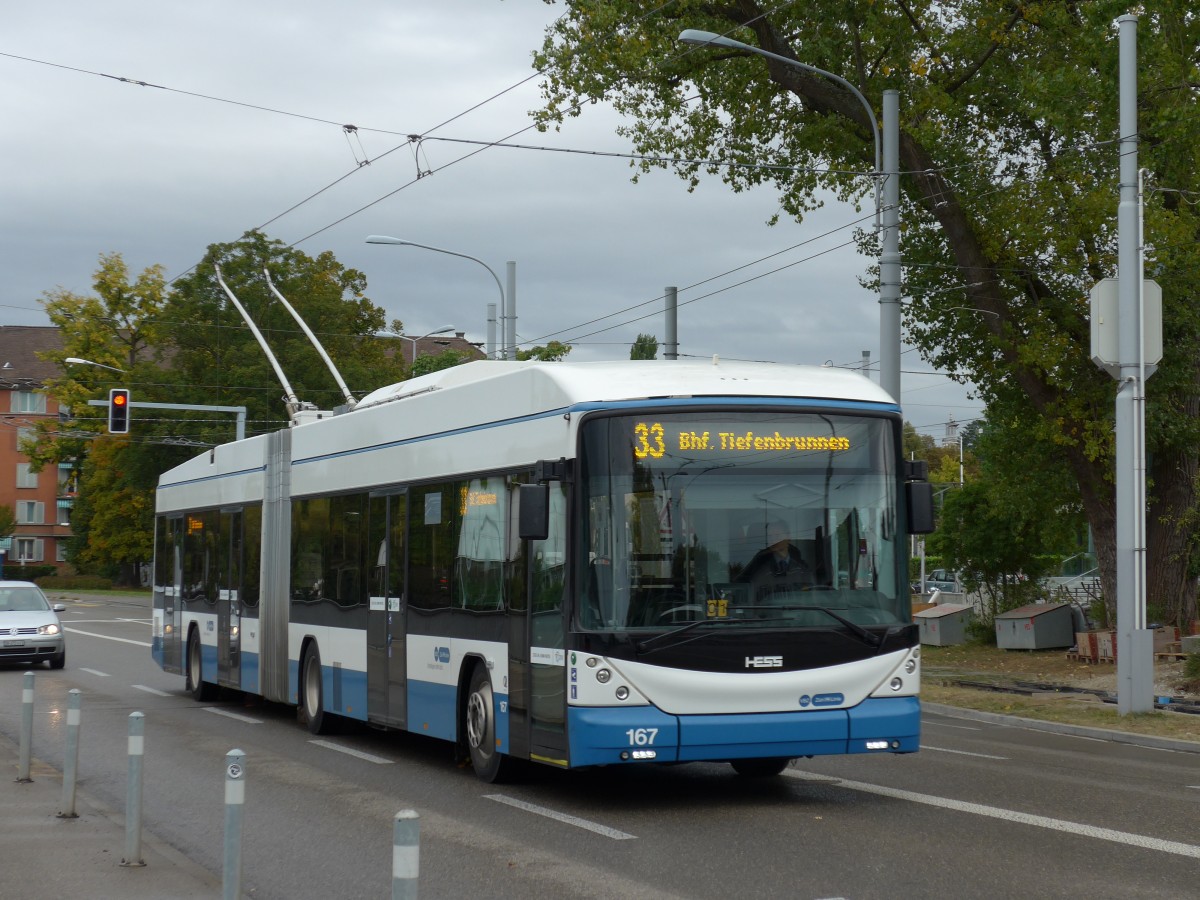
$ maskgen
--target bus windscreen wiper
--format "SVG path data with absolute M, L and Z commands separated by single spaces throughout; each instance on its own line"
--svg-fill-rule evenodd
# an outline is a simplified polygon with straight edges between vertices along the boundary
M 877 650 L 882 646 L 885 638 L 872 632 L 826 607 L 805 605 L 803 606 L 793 606 L 773 607 L 774 609 L 788 611 L 815 611 L 823 613 L 834 619 L 843 625 L 864 643 Z
M 677 628 L 653 636 L 634 644 L 635 649 L 640 653 L 655 649 L 663 649 L 662 647 L 654 648 L 650 646 L 663 640 L 681 635 L 703 625 L 755 624 L 760 625 L 784 620 L 780 618 L 766 619 L 742 618 L 707 618 L 687 623 Z M 674 647 L 678 642 L 669 645 Z

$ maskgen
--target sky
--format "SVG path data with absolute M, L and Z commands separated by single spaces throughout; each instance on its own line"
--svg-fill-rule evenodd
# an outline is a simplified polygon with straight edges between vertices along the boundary
M 572 360 L 625 358 L 639 332 L 664 337 L 663 288 L 677 286 L 679 353 L 688 356 L 861 367 L 864 350 L 879 364 L 878 297 L 859 285 L 872 263 L 849 244 L 855 226 L 869 226 L 873 216 L 833 199 L 801 223 L 766 224 L 779 206 L 769 187 L 736 194 L 712 177 L 691 193 L 672 172 L 656 171 L 634 183 L 617 113 L 597 103 L 557 132 L 538 133 L 529 113 L 542 104 L 531 56 L 560 7 L 535 0 L 445 0 L 423 4 L 365 0 L 340 5 L 308 0 L 189 3 L 70 0 L 54 4 L 9 4 L 0 41 L 0 108 L 9 127 L 0 132 L 0 267 L 0 325 L 48 325 L 38 299 L 49 289 L 88 293 L 101 253 L 119 252 L 134 275 L 157 262 L 173 279 L 200 261 L 208 244 L 235 240 L 252 227 L 314 256 L 327 250 L 368 277 L 368 297 L 415 336 L 451 325 L 475 342 L 487 340 L 487 304 L 501 300 L 495 280 L 473 260 L 411 247 L 367 245 L 367 234 L 385 234 L 475 257 L 505 281 L 507 261 L 516 262 L 517 340 L 523 345 L 570 341 Z M 982 414 L 980 402 L 903 346 L 901 405 L 918 430 L 940 440 L 947 421 L 968 422 Z M 485 146 L 500 141 L 528 148 Z

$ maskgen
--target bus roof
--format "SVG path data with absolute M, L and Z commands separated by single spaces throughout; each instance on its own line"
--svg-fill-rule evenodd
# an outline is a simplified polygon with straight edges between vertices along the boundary
M 715 358 L 711 361 L 637 361 L 551 362 L 475 361 L 378 389 L 360 400 L 354 412 L 436 391 L 466 388 L 486 382 L 500 394 L 508 389 L 534 392 L 527 398 L 542 408 L 555 408 L 576 403 L 648 399 L 668 397 L 739 396 L 817 398 L 896 405 L 892 398 L 880 387 L 856 371 L 830 367 L 720 361 Z

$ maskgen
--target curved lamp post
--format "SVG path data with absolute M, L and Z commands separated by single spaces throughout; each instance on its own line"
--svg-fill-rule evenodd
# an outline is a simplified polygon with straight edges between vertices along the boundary
M 899 249 L 899 103 L 897 91 L 889 90 L 883 93 L 883 125 L 882 130 L 869 102 L 853 84 L 836 74 L 715 33 L 689 29 L 679 35 L 680 42 L 692 45 L 724 47 L 750 53 L 830 79 L 851 92 L 863 106 L 873 133 L 875 154 L 875 174 L 883 178 L 883 196 L 881 205 L 878 187 L 876 193 L 877 218 L 882 226 L 882 250 L 880 258 L 880 385 L 899 403 L 900 397 L 900 329 L 901 261 Z
M 75 357 L 67 357 L 62 361 L 67 364 L 88 365 L 110 370 L 115 372 L 124 373 L 126 370 L 105 364 L 86 359 Z
M 419 337 L 410 337 L 406 335 L 386 333 L 377 333 L 376 337 L 394 338 L 411 342 L 412 346 L 412 359 L 409 365 L 415 365 L 418 353 L 418 342 L 432 336 L 448 333 L 457 331 L 455 326 L 448 325 L 429 332 Z
M 507 320 L 508 314 L 506 304 L 504 287 L 494 270 L 484 262 L 476 257 L 455 251 L 393 237 L 381 235 L 369 235 L 366 239 L 366 243 L 415 247 L 471 260 L 484 267 L 491 275 L 495 281 L 499 290 L 501 315 Z M 502 358 L 506 355 L 505 341 L 502 328 L 501 353 Z

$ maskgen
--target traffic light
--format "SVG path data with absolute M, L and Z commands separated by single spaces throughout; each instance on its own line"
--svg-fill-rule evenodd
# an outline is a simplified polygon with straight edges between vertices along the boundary
M 110 389 L 108 412 L 108 432 L 115 434 L 125 434 L 129 432 L 130 421 L 129 414 L 130 401 L 128 389 L 120 388 Z

